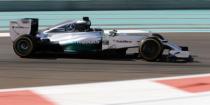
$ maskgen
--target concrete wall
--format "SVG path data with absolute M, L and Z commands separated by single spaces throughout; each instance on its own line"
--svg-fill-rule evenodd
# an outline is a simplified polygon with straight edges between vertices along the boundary
M 152 9 L 210 9 L 210 0 L 27 0 L 24 1 L 20 0 L 0 0 L 0 11 L 56 11 L 54 10 L 59 11 L 78 10 L 129 10 Z

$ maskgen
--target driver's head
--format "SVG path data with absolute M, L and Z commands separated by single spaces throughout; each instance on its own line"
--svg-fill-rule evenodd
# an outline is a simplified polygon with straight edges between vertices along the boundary
M 91 22 L 89 18 L 90 17 L 83 17 L 83 22 L 84 20 L 89 27 L 91 26 Z
M 91 23 L 89 19 L 89 17 L 83 17 L 83 20 L 80 20 L 76 21 L 76 29 L 79 31 L 89 31 L 90 29 Z
M 83 17 L 83 20 L 86 21 L 90 21 L 89 18 L 90 17 Z
M 83 21 L 79 20 L 77 22 L 76 20 L 75 29 L 81 32 L 88 30 L 87 29 L 87 25 L 86 21 L 81 20 Z

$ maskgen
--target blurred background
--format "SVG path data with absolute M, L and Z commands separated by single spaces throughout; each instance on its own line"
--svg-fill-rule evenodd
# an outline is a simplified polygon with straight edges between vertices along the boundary
M 210 0 L 0 0 L 0 11 L 60 11 L 79 10 L 135 10 L 144 9 L 148 10 L 159 9 L 209 9 L 210 7 Z
M 53 25 L 66 20 L 76 19 L 81 18 L 84 16 L 88 16 L 92 19 L 93 27 L 97 27 L 107 29 L 141 29 L 159 32 L 210 32 L 210 0 L 0 0 L 0 31 L 8 31 L 9 21 L 18 19 L 23 18 L 40 18 L 40 29 Z

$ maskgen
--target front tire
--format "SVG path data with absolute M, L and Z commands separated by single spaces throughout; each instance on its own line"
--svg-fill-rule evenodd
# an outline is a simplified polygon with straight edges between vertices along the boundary
M 163 51 L 163 47 L 162 43 L 156 38 L 154 37 L 151 37 L 144 39 L 141 44 L 140 49 L 140 54 L 143 59 L 149 61 L 155 61 L 159 58 Z
M 29 57 L 34 53 L 35 49 L 35 43 L 34 39 L 30 36 L 29 35 L 25 35 L 23 36 L 22 36 L 16 39 L 13 44 L 13 48 L 16 54 L 19 56 L 24 58 Z

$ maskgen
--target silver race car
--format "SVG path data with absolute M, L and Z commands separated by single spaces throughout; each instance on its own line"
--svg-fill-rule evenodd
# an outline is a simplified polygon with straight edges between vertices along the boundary
M 88 17 L 84 17 L 80 20 L 73 20 L 64 22 L 48 28 L 44 30 L 38 30 L 38 19 L 32 18 L 26 18 L 15 21 L 10 21 L 10 35 L 13 42 L 13 47 L 16 54 L 21 57 L 30 57 L 37 52 L 47 51 L 54 52 L 60 52 L 72 54 L 111 54 L 123 56 L 132 54 L 142 58 L 148 61 L 156 61 L 162 57 L 163 55 L 167 55 L 167 59 L 176 60 L 184 60 L 188 61 L 192 59 L 187 47 L 178 46 L 175 44 L 168 42 L 164 37 L 159 34 L 152 33 L 147 31 L 137 30 L 105 30 L 98 28 L 91 28 L 91 22 Z

